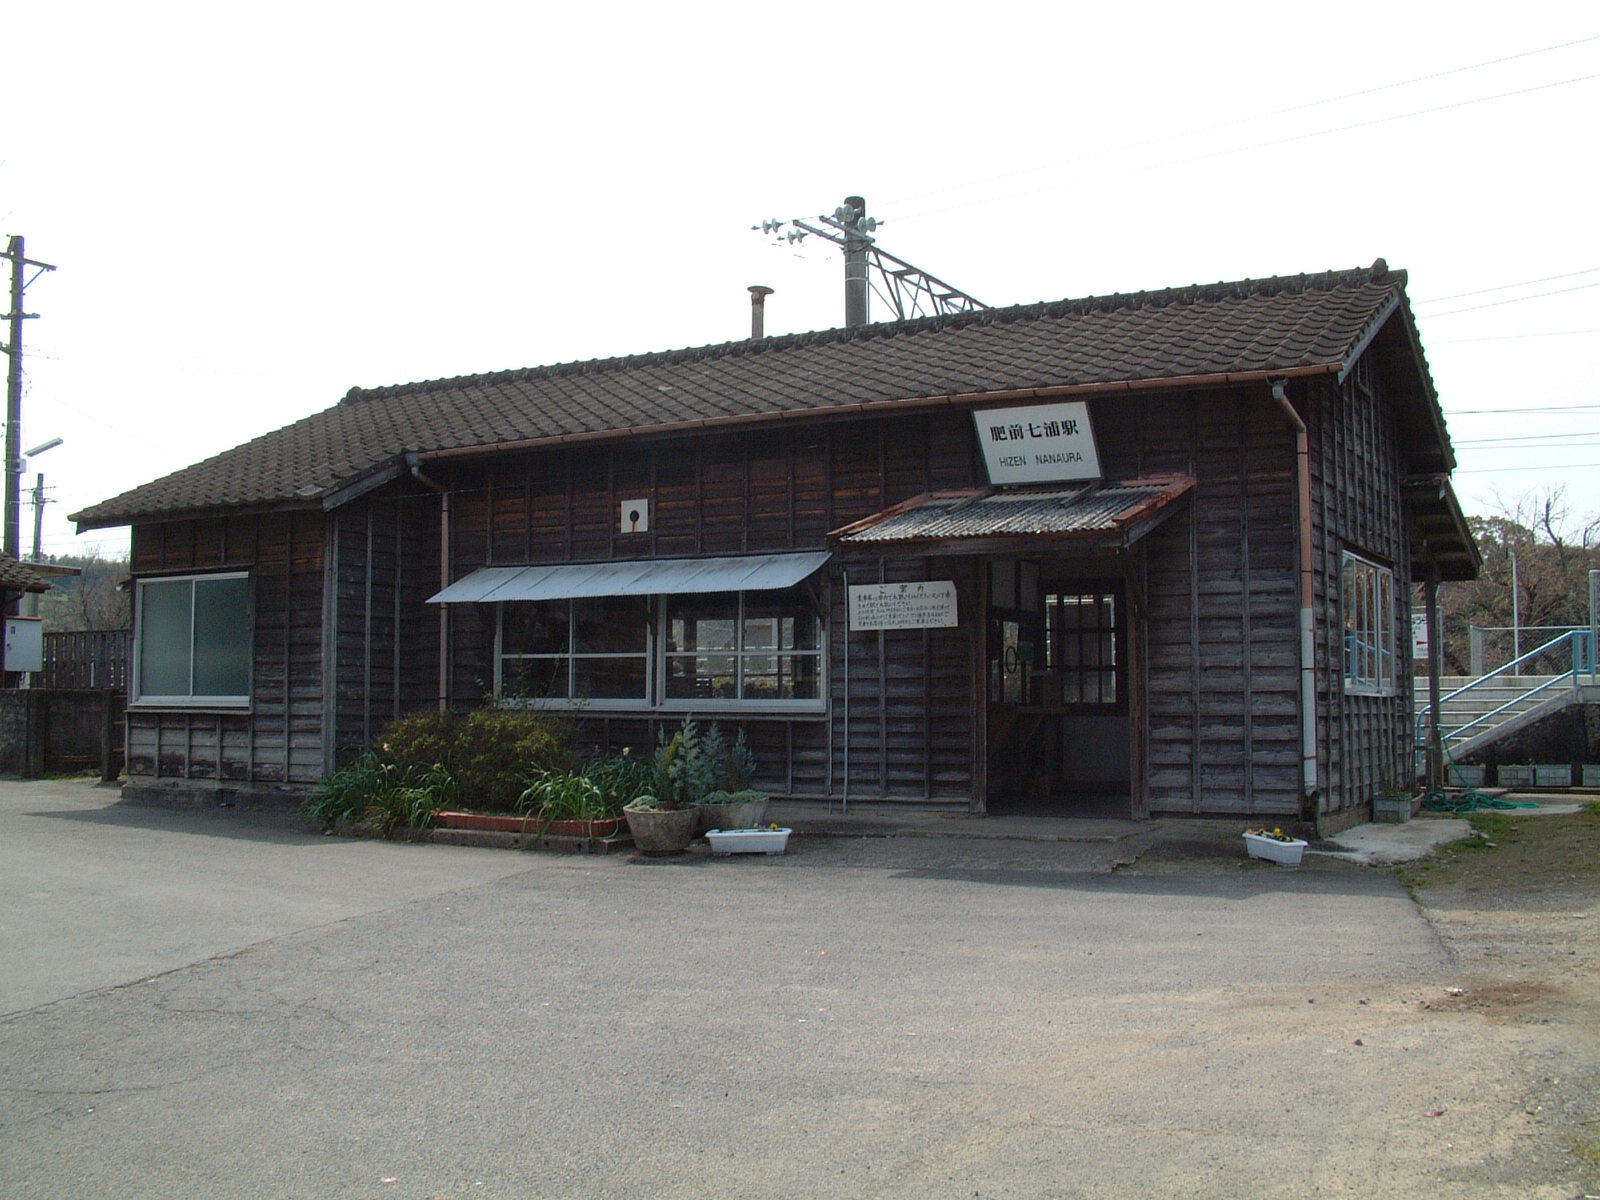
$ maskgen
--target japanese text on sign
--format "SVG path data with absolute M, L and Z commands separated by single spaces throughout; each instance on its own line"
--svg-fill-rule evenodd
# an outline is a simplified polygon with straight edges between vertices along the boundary
M 975 428 L 984 454 L 990 481 L 994 485 L 1098 479 L 1100 475 L 1098 456 L 1085 402 L 1069 402 L 1016 408 L 987 410 L 974 413 Z
M 953 581 L 922 581 L 922 582 L 850 586 L 848 590 L 849 628 L 853 631 L 955 627 L 958 623 L 955 585 Z

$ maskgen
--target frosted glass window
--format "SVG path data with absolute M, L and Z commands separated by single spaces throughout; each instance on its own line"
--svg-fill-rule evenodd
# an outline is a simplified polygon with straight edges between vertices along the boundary
M 249 702 L 251 672 L 251 650 L 248 576 L 232 574 L 141 581 L 138 587 L 136 701 L 181 704 L 240 704 Z

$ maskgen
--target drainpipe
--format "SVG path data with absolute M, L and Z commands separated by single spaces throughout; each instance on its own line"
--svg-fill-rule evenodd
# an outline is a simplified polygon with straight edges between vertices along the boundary
M 1314 797 L 1318 788 L 1314 597 L 1314 561 L 1310 459 L 1307 427 L 1287 398 L 1285 379 L 1271 382 L 1272 395 L 1292 427 L 1295 435 L 1297 501 L 1299 532 L 1300 667 L 1302 736 L 1301 740 L 1303 792 L 1306 797 Z
M 439 590 L 444 590 L 450 582 L 451 545 L 450 541 L 451 495 L 449 489 L 422 474 L 420 454 L 408 453 L 406 459 L 412 477 L 419 483 L 438 494 L 440 498 L 440 531 Z M 438 710 L 442 713 L 449 711 L 449 605 L 440 603 L 438 615 Z

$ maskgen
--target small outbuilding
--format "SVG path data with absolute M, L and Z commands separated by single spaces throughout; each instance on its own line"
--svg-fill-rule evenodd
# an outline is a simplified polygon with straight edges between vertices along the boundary
M 136 793 L 301 792 L 402 714 L 424 707 L 528 703 L 569 711 L 594 749 L 645 748 L 689 714 L 746 732 L 771 792 L 793 798 L 945 805 L 974 812 L 1210 814 L 1339 826 L 1363 819 L 1376 792 L 1409 784 L 1416 766 L 1410 614 L 1413 585 L 1474 577 L 1479 558 L 1449 484 L 1454 457 L 1399 271 L 1374 267 L 1006 308 L 645 355 L 351 391 L 337 406 L 76 514 L 80 529 L 132 525 L 137 657 L 128 710 L 128 788 Z

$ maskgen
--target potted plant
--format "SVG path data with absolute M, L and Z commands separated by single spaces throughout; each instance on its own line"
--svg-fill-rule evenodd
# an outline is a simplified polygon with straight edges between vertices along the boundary
M 699 801 L 699 828 L 702 833 L 716 828 L 726 830 L 755 827 L 765 819 L 769 794 L 753 789 L 752 784 L 757 764 L 741 728 L 732 746 L 728 745 L 718 726 L 713 725 L 704 738 L 703 751 L 714 768 L 714 788 Z
M 1299 866 L 1304 851 L 1308 844 L 1305 840 L 1292 837 L 1279 828 L 1269 829 L 1245 830 L 1244 837 L 1248 854 L 1252 857 L 1291 866 Z
M 695 836 L 699 814 L 698 804 L 715 784 L 715 766 L 709 758 L 695 720 L 688 717 L 669 739 L 664 730 L 660 732 L 652 766 L 651 790 L 636 796 L 622 808 L 636 847 L 643 854 L 656 856 L 683 853 Z

